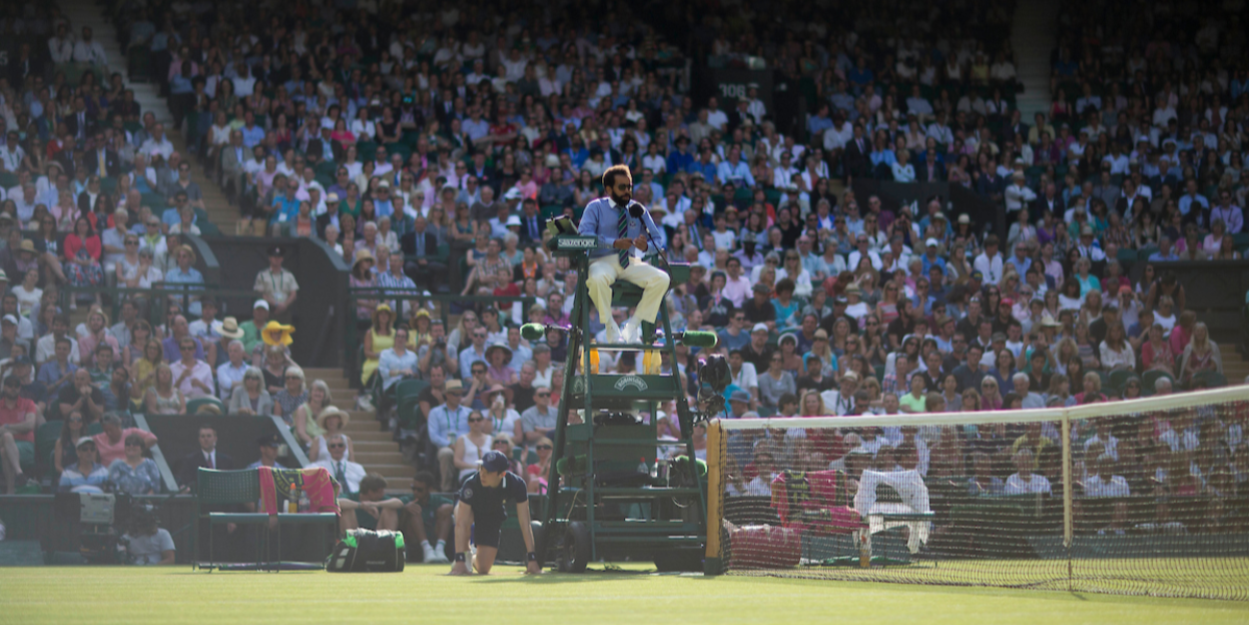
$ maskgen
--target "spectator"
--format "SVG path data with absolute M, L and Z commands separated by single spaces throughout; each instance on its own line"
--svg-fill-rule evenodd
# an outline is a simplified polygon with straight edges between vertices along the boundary
M 268 391 L 265 387 L 263 376 L 259 368 L 252 366 L 247 366 L 241 383 L 234 385 L 229 399 L 228 408 L 228 414 L 264 415 L 273 414 L 273 401 Z
M 58 492 L 69 492 L 103 494 L 108 481 L 109 472 L 99 461 L 95 440 L 89 437 L 82 437 L 76 443 L 77 463 L 67 466 L 60 476 Z
M 137 434 L 130 434 L 125 439 L 125 457 L 114 460 L 108 468 L 108 482 L 112 487 L 113 492 L 121 492 L 133 495 L 147 495 L 159 493 L 161 486 L 161 477 L 155 462 L 150 458 L 143 457 L 147 447 L 146 439 Z
M 457 438 L 454 449 L 454 465 L 459 471 L 456 481 L 460 483 L 475 473 L 483 457 L 491 448 L 492 437 L 487 431 L 490 425 L 479 411 L 472 411 L 467 418 L 469 431 Z
M 298 294 L 299 286 L 293 274 L 282 267 L 283 259 L 283 249 L 278 246 L 270 247 L 268 255 L 269 267 L 258 273 L 253 289 L 261 294 L 261 298 L 268 303 L 270 312 L 276 319 L 286 322 L 290 322 L 289 308 L 296 300 Z
M 401 515 L 402 529 L 416 539 L 413 543 L 421 546 L 423 553 L 423 563 L 447 563 L 446 542 L 450 534 L 453 505 L 452 500 L 432 492 L 437 482 L 432 474 L 422 471 L 413 478 L 411 488 L 413 496 L 405 505 Z M 431 546 L 431 537 L 435 542 Z
M 311 394 L 325 398 L 317 401 L 313 397 L 299 410 L 316 415 L 312 420 L 312 427 L 305 430 L 309 432 L 316 432 L 312 441 L 308 444 L 310 461 L 315 461 L 319 459 L 329 457 L 328 449 L 326 441 L 336 435 L 341 437 L 347 446 L 346 456 L 348 460 L 355 460 L 353 443 L 350 437 L 342 431 L 350 422 L 350 414 L 328 404 L 330 395 L 328 387 L 322 380 L 316 380 Z
M 198 484 L 198 469 L 203 468 L 214 470 L 231 470 L 235 468 L 235 463 L 232 457 L 216 450 L 218 439 L 216 428 L 208 424 L 202 424 L 198 430 L 197 437 L 199 449 L 183 458 L 179 466 L 177 480 L 183 493 L 193 492 Z
M 437 449 L 437 456 L 442 477 L 441 492 L 452 492 L 456 486 L 454 460 L 455 456 L 452 446 L 457 438 L 469 430 L 468 421 L 470 409 L 461 405 L 463 387 L 459 380 L 447 380 L 443 391 L 445 403 L 432 409 L 427 420 L 429 424 L 429 437 L 431 442 Z
M 548 387 L 535 385 L 534 394 L 534 405 L 520 414 L 520 419 L 524 441 L 531 443 L 545 437 L 549 438 L 555 435 L 555 430 L 558 418 L 558 409 L 551 403 L 552 389 Z
M 212 368 L 205 362 L 195 357 L 198 345 L 196 340 L 189 336 L 183 336 L 179 342 L 179 348 L 181 352 L 181 358 L 170 366 L 171 374 L 174 378 L 174 385 L 182 398 L 187 399 L 215 395 Z
M 126 456 L 125 443 L 131 436 L 138 436 L 144 441 L 147 449 L 158 443 L 158 439 L 156 435 L 138 428 L 123 428 L 121 418 L 115 413 L 105 414 L 101 421 L 102 427 L 102 432 L 94 436 L 101 463 L 110 465 L 115 461 Z M 83 416 L 81 412 L 75 411 L 70 413 L 70 417 L 75 414 Z
M 21 380 L 12 374 L 5 376 L 3 383 L 3 393 L 0 397 L 0 461 L 5 479 L 6 494 L 14 494 L 16 489 L 26 484 L 27 478 L 22 469 L 22 464 L 34 464 L 34 431 L 36 423 L 36 407 L 32 401 L 20 396 Z M 94 442 L 90 451 L 94 454 Z
M 1213 371 L 1223 374 L 1222 358 L 1219 347 L 1214 341 L 1209 338 L 1209 332 L 1205 323 L 1199 322 L 1194 324 L 1194 328 L 1189 342 L 1180 356 L 1179 378 L 1184 385 L 1189 385 L 1195 375 L 1204 371 Z
M 223 341 L 229 341 L 226 351 L 228 357 L 227 361 L 218 366 L 216 370 L 216 379 L 219 398 L 227 401 L 231 400 L 236 387 L 241 386 L 250 364 L 245 358 L 245 350 L 242 341 L 238 340 L 242 333 L 233 317 L 227 317 L 222 323 L 220 330 Z
M 382 379 L 383 391 L 390 391 L 399 380 L 406 379 L 412 379 L 418 377 L 418 358 L 415 352 L 408 349 L 409 341 L 409 331 L 402 327 L 394 331 L 394 338 L 392 347 L 382 352 L 379 358 L 378 372 Z
M 259 299 L 254 302 L 252 310 L 252 318 L 240 324 L 239 328 L 242 332 L 242 339 L 245 353 L 252 354 L 263 342 L 261 331 L 267 324 L 269 320 L 269 303 L 263 299 Z
M 368 331 L 364 335 L 364 354 L 366 359 L 362 366 L 361 383 L 365 385 L 369 385 L 374 372 L 378 369 L 381 354 L 393 347 L 395 339 L 395 331 L 393 327 L 394 313 L 390 305 L 384 302 L 378 304 L 372 313 L 372 322 Z
M 399 498 L 385 497 L 386 481 L 384 477 L 375 473 L 370 473 L 359 479 L 359 486 L 357 491 L 347 493 L 338 499 L 342 514 L 339 521 L 341 532 L 359 528 L 395 531 L 399 529 L 399 515 L 406 503 Z
M 105 401 L 103 393 L 93 382 L 89 370 L 80 368 L 74 371 L 72 383 L 62 387 L 55 399 L 58 415 L 66 415 L 75 410 L 80 410 L 89 423 L 97 421 L 105 414 Z
M 154 370 L 152 385 L 147 388 L 145 394 L 145 407 L 147 412 L 154 414 L 186 414 L 186 399 L 174 383 L 172 371 L 170 366 L 162 362 Z
M 175 544 L 167 529 L 158 527 L 156 516 L 149 511 L 132 513 L 129 528 L 122 538 L 127 546 L 128 557 L 137 565 L 173 565 L 177 556 Z
M 343 493 L 348 496 L 360 492 L 362 481 L 366 475 L 364 468 L 359 464 L 346 459 L 346 442 L 341 434 L 339 435 L 329 435 L 326 440 L 328 455 L 309 466 L 325 468 L 336 481 L 341 485 Z
M 1034 472 L 1036 464 L 1034 453 L 1028 449 L 1022 449 L 1014 453 L 1013 458 L 1017 471 L 1008 478 L 1003 488 L 1003 494 L 1011 495 L 1030 494 L 1038 493 L 1047 495 L 1051 494 L 1051 486 L 1047 478 Z
M 284 387 L 272 396 L 274 405 L 272 414 L 281 418 L 289 426 L 293 424 L 293 412 L 308 400 L 309 395 L 306 384 L 304 371 L 300 367 L 293 365 L 286 368 L 284 375 Z

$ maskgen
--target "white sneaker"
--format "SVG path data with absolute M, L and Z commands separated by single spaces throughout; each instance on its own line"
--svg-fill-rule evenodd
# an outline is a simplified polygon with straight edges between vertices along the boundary
M 432 552 L 432 557 L 430 561 L 434 563 L 444 564 L 450 562 L 446 555 L 444 551 L 435 548 L 431 550 Z
M 620 342 L 625 343 L 636 343 L 640 341 L 640 322 L 634 318 L 630 318 L 624 325 L 621 334 L 621 338 Z
M 615 323 L 609 323 L 605 325 L 605 337 L 607 343 L 617 343 L 621 342 L 621 335 L 620 330 Z
M 422 546 L 423 552 L 423 562 L 428 564 L 433 563 L 439 563 L 434 549 L 427 544 Z

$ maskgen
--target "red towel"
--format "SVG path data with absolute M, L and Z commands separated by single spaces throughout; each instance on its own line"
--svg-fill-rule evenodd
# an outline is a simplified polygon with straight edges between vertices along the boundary
M 327 512 L 340 513 L 333 487 L 333 481 L 328 471 L 322 467 L 299 469 L 276 469 L 260 466 L 259 477 L 264 511 L 272 516 L 278 514 L 277 494 L 279 490 L 289 494 L 292 484 L 297 484 L 301 490 L 307 494 L 310 504 L 308 512 L 314 513 Z

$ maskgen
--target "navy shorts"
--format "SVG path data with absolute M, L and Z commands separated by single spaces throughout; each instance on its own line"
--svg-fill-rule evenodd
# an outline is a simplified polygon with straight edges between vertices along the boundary
M 472 539 L 474 544 L 479 547 L 487 547 L 498 548 L 500 543 L 503 519 L 491 519 L 475 518 L 472 530 Z

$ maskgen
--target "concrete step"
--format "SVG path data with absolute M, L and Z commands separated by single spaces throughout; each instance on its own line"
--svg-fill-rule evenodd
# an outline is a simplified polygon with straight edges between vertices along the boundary
M 398 448 L 396 443 L 392 439 L 392 435 L 390 432 L 378 431 L 358 431 L 344 430 L 352 438 L 353 442 L 366 442 L 385 443 L 390 445 L 395 448 Z
M 355 456 L 357 462 L 365 466 L 388 465 L 399 465 L 406 464 L 406 460 L 403 454 L 399 451 L 385 452 L 366 452 L 356 451 Z

